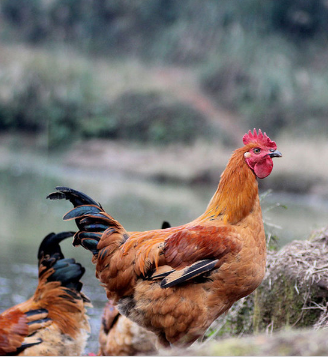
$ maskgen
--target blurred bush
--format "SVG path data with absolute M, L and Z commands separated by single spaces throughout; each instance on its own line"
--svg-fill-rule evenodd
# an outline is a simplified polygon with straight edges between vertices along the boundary
M 249 126 L 260 126 L 271 133 L 276 133 L 282 130 L 292 130 L 296 133 L 306 132 L 312 135 L 327 131 L 328 126 L 328 73 L 323 71 L 325 54 L 322 59 L 312 59 L 299 57 L 298 49 L 293 47 L 288 40 L 278 36 L 271 35 L 265 41 L 257 35 L 244 33 L 242 37 L 231 35 L 231 39 L 226 39 L 227 43 L 234 43 L 234 47 L 226 47 L 226 51 L 221 56 L 211 59 L 208 66 L 201 72 L 200 81 L 203 90 L 213 98 L 217 103 L 242 115 Z
M 17 71 L 17 62 L 13 66 L 9 66 L 0 75 L 0 131 L 13 130 L 44 134 L 48 148 L 58 148 L 71 142 L 85 138 L 100 138 L 123 139 L 148 143 L 160 144 L 180 142 L 188 144 L 193 142 L 200 136 L 209 136 L 212 131 L 204 116 L 186 104 L 177 101 L 159 92 L 149 92 L 141 90 L 122 92 L 113 99 L 106 99 L 104 86 L 94 70 L 91 62 L 82 60 L 77 57 L 70 57 L 68 61 L 61 61 L 58 56 L 34 56 L 32 61 L 26 61 Z
M 294 39 L 299 41 L 306 37 L 320 36 L 320 34 L 326 34 L 328 29 L 328 6 L 327 1 L 323 0 L 276 0 L 271 3 L 271 8 L 269 7 L 271 21 L 273 28 L 290 35 L 294 36 Z
M 113 104 L 111 110 L 116 120 L 118 137 L 127 139 L 132 138 L 145 142 L 160 143 L 174 143 L 179 142 L 188 144 L 194 142 L 196 138 L 208 135 L 210 131 L 209 125 L 203 115 L 184 103 L 168 101 L 157 93 L 135 93 L 129 92 L 120 96 Z
M 315 134 L 328 131 L 328 79 L 327 64 L 328 6 L 326 0 L 186 0 L 182 1 L 172 0 L 79 0 L 1 0 L 0 5 L 1 26 L 0 33 L 2 40 L 22 42 L 48 50 L 57 46 L 60 52 L 64 43 L 94 55 L 121 58 L 140 58 L 147 63 L 158 65 L 188 66 L 200 74 L 199 80 L 204 91 L 219 104 L 240 114 L 244 127 L 260 126 L 273 133 L 288 129 Z M 151 142 L 192 141 L 196 133 L 208 132 L 203 117 L 184 104 L 165 100 L 153 94 L 135 91 L 131 94 L 128 87 L 118 95 L 117 101 L 110 103 L 103 98 L 99 84 L 95 79 L 96 74 L 90 64 L 74 69 L 74 64 L 68 69 L 48 64 L 39 69 L 37 64 L 19 75 L 19 83 L 12 84 L 12 94 L 6 100 L 0 95 L 0 129 L 19 128 L 34 131 L 48 131 L 50 145 L 55 146 L 76 138 L 93 137 L 128 138 L 131 134 L 137 139 Z M 6 80 L 0 73 L 0 91 L 4 92 Z M 138 107 L 132 103 L 142 103 Z M 138 125 L 142 129 L 136 133 Z
M 98 52 L 110 52 L 115 55 L 127 51 L 133 52 L 141 50 L 139 46 L 153 41 L 156 36 L 168 25 L 174 21 L 178 4 L 173 0 L 153 0 L 147 3 L 146 7 L 144 0 L 136 0 L 132 1 L 126 0 L 82 0 L 78 1 L 64 0 L 5 0 L 0 3 L 2 16 L 15 32 L 16 36 L 22 40 L 34 44 L 42 44 L 54 41 L 74 43 L 81 48 L 91 49 Z
M 136 54 L 142 57 L 162 59 L 185 63 L 203 60 L 216 49 L 233 28 L 239 27 L 245 31 L 255 32 L 265 35 L 279 30 L 284 35 L 293 35 L 295 41 L 301 44 L 304 37 L 326 35 L 328 28 L 328 8 L 326 0 L 236 0 L 186 0 L 182 1 L 170 0 L 154 0 L 145 2 L 144 0 L 82 0 L 78 1 L 64 0 L 2 0 L 0 6 L 2 18 L 20 39 L 34 44 L 47 43 L 51 41 L 61 41 L 73 43 L 89 50 L 116 55 L 129 54 Z
M 76 61 L 69 64 L 59 61 L 51 55 L 35 57 L 32 61 L 23 61 L 17 69 L 17 62 L 13 66 L 9 66 L 0 74 L 0 130 L 15 130 L 40 133 L 45 133 L 50 148 L 59 146 L 81 137 L 81 128 L 80 123 L 85 118 L 92 117 L 94 121 L 103 116 L 107 109 L 100 95 L 100 89 L 88 67 L 87 63 Z

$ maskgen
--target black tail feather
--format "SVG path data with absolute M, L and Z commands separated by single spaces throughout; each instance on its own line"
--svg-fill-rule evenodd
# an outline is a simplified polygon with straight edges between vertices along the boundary
M 61 232 L 57 234 L 53 233 L 48 234 L 41 242 L 38 253 L 39 267 L 39 276 L 41 277 L 44 273 L 50 269 L 55 270 L 47 279 L 48 282 L 55 281 L 60 281 L 62 286 L 70 288 L 80 292 L 82 287 L 80 280 L 86 270 L 81 264 L 76 262 L 74 258 L 65 258 L 60 247 L 60 242 L 66 238 L 74 236 L 74 232 L 69 231 L 65 232 Z
M 105 216 L 101 214 L 102 209 L 98 206 L 88 205 L 82 205 L 74 208 L 64 215 L 63 220 L 67 220 L 76 219 L 83 217 L 85 215 L 89 215 L 101 218 L 106 218 Z
M 76 262 L 73 258 L 69 258 L 71 259 L 66 259 L 58 260 L 52 267 L 55 271 L 49 276 L 47 280 L 48 282 L 53 281 L 60 281 L 62 286 L 76 290 L 78 292 L 80 292 L 82 288 L 82 284 L 80 281 L 81 277 L 85 274 L 85 268 L 81 264 Z
M 56 187 L 58 192 L 49 194 L 47 198 L 54 200 L 59 199 L 65 199 L 70 201 L 74 206 L 74 208 L 64 215 L 63 220 L 70 220 L 74 219 L 79 230 L 74 236 L 73 245 L 76 246 L 80 245 L 94 254 L 92 255 L 97 255 L 98 251 L 97 246 L 103 232 L 112 226 L 117 225 L 117 222 L 104 212 L 103 208 L 91 198 L 83 193 L 67 187 Z
M 82 246 L 93 253 L 95 256 L 98 252 L 97 246 L 100 239 L 101 239 L 102 233 L 80 231 L 75 234 L 73 244 L 75 246 L 81 245 Z
M 57 200 L 64 199 L 68 200 L 72 203 L 74 207 L 87 204 L 88 205 L 95 205 L 101 207 L 101 205 L 96 202 L 91 198 L 85 194 L 83 193 L 67 187 L 61 186 L 57 186 L 56 188 L 57 192 L 52 193 L 47 196 L 50 200 Z
M 84 247 L 86 249 L 92 252 L 94 256 L 98 254 L 97 244 L 97 241 L 89 239 L 85 239 L 81 241 L 80 245 Z
M 77 292 L 81 292 L 83 285 L 81 282 L 68 282 L 66 285 L 67 288 L 71 290 L 73 289 L 74 290 Z M 72 296 L 75 293 L 71 293 Z M 69 291 L 67 292 L 71 292 L 73 291 Z M 88 301 L 90 302 L 89 298 Z M 74 297 L 76 297 L 75 295 Z
M 53 233 L 48 234 L 42 241 L 39 247 L 37 259 L 38 258 L 39 261 L 48 254 L 52 259 L 55 255 L 57 259 L 61 259 L 65 257 L 62 253 L 59 243 L 63 240 L 74 235 L 74 232 L 69 231 L 67 232 L 62 232 L 57 234 Z
M 165 221 L 163 221 L 161 229 L 164 229 L 171 228 L 171 226 L 169 222 Z
M 108 225 L 103 224 L 99 223 L 94 223 L 90 224 L 83 224 L 84 230 L 89 231 L 99 232 L 103 232 L 108 229 Z

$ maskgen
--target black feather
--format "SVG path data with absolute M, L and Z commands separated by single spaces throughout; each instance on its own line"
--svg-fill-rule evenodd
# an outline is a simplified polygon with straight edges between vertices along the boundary
M 85 194 L 70 188 L 69 187 L 56 187 L 57 192 L 49 194 L 47 198 L 52 200 L 61 199 L 69 200 L 74 206 L 74 208 L 64 215 L 63 220 L 70 220 L 75 219 L 75 221 L 79 230 L 74 236 L 73 245 L 76 246 L 80 245 L 92 252 L 94 256 L 98 254 L 97 245 L 102 236 L 102 233 L 112 226 L 118 225 L 111 217 L 106 215 L 100 204 L 95 202 L 95 201 Z
M 98 207 L 93 206 L 89 205 L 80 205 L 82 206 L 78 206 L 68 212 L 68 213 L 64 215 L 63 220 L 69 220 L 79 218 L 85 215 L 95 215 L 97 216 L 101 211 L 102 210 Z M 104 218 L 106 218 L 105 215 Z
M 121 315 L 119 312 L 117 315 L 116 314 L 110 325 L 110 326 L 107 328 L 109 332 L 114 326 L 118 320 Z
M 182 283 L 188 280 L 192 279 L 209 271 L 213 269 L 218 262 L 220 260 L 216 260 L 206 259 L 204 260 L 200 260 L 184 269 L 179 271 L 175 271 L 171 274 L 181 273 L 180 274 L 177 278 L 174 278 L 176 275 L 170 278 L 170 274 L 162 280 L 161 285 L 162 288 L 166 288 L 174 286 Z
M 42 319 L 31 321 L 32 322 L 27 322 L 27 325 L 31 325 L 37 323 L 44 323 L 50 321 L 51 321 L 51 319 L 47 317 Z
M 73 281 L 75 282 L 71 281 L 73 282 L 68 282 L 66 285 L 67 288 L 69 289 L 73 289 L 77 292 L 81 292 L 83 284 L 81 282 L 77 282 Z M 67 291 L 70 292 L 72 293 L 73 296 L 73 291 Z
M 108 225 L 97 223 L 93 223 L 95 224 L 91 224 L 83 225 L 83 230 L 86 231 L 91 231 L 102 232 L 108 229 Z
M 82 288 L 82 284 L 79 281 L 85 272 L 85 268 L 80 264 L 76 263 L 74 259 L 64 259 L 56 262 L 53 268 L 56 271 L 48 277 L 48 281 L 57 281 L 61 282 L 61 285 L 65 287 L 72 288 L 79 292 Z
M 54 269 L 57 270 L 62 268 L 67 267 L 71 264 L 75 264 L 75 259 L 73 258 L 64 258 L 62 259 L 57 261 L 53 266 Z
M 102 236 L 102 234 L 100 233 L 88 232 L 82 231 L 84 232 L 77 232 L 74 237 L 73 244 L 74 246 L 83 245 L 83 241 L 84 243 L 87 239 L 88 241 L 86 242 L 89 247 L 85 247 L 88 249 L 95 250 L 98 252 L 97 247 L 98 243 Z
M 94 256 L 98 254 L 98 250 L 97 248 L 98 242 L 96 240 L 92 239 L 83 239 L 80 244 L 86 249 L 92 252 Z
M 90 197 L 83 193 L 73 189 L 67 187 L 61 186 L 57 186 L 56 188 L 57 192 L 52 193 L 47 196 L 48 199 L 52 200 L 56 200 L 65 199 L 70 201 L 75 207 L 78 206 L 87 204 L 92 205 L 101 206 Z
M 151 276 L 150 278 L 151 280 L 155 280 L 162 279 L 166 277 L 170 274 L 174 272 L 175 272 L 175 270 L 171 270 L 160 274 Z
M 163 221 L 161 229 L 166 229 L 171 227 L 170 223 L 166 221 Z
M 32 310 L 25 312 L 25 315 L 29 317 L 34 315 L 38 315 L 44 313 L 48 313 L 48 310 L 46 309 L 35 309 L 37 310 Z
M 57 254 L 57 258 L 60 259 L 64 258 L 64 254 L 63 256 L 59 243 L 63 240 L 74 235 L 74 232 L 69 231 L 67 232 L 62 232 L 57 234 L 53 233 L 48 234 L 42 241 L 39 247 L 37 258 L 39 260 L 46 255 L 48 255 L 52 257 L 56 254 Z
M 38 341 L 36 341 L 32 343 L 22 343 L 22 345 L 18 348 L 16 352 L 12 354 L 7 354 L 10 355 L 17 355 L 19 354 L 27 348 L 37 345 L 43 342 L 41 338 L 38 338 Z

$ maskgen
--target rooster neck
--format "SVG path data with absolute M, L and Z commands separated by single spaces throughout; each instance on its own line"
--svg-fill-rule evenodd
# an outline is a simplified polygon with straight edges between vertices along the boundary
M 207 220 L 211 218 L 215 219 L 219 216 L 222 216 L 225 223 L 235 224 L 247 216 L 253 209 L 256 202 L 259 201 L 258 194 L 258 185 L 256 177 L 252 170 L 248 166 L 244 159 L 245 148 L 240 148 L 234 152 L 226 168 L 222 174 L 218 187 L 209 204 L 204 214 L 198 219 L 203 220 Z

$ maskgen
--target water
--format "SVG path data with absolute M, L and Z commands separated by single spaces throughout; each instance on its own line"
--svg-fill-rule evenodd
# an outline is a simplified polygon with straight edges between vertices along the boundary
M 202 213 L 215 190 L 215 185 L 191 187 L 180 185 L 157 184 L 113 175 L 103 172 L 88 172 L 59 166 L 44 159 L 33 161 L 28 156 L 16 158 L 13 165 L 0 169 L 0 248 L 0 311 L 25 300 L 33 294 L 37 284 L 37 276 L 36 257 L 38 246 L 45 235 L 51 232 L 75 230 L 75 222 L 62 222 L 62 215 L 71 208 L 71 203 L 64 201 L 50 201 L 45 199 L 49 192 L 53 191 L 56 185 L 70 186 L 90 195 L 125 226 L 127 230 L 145 230 L 159 228 L 165 219 L 175 226 L 190 221 Z M 306 239 L 312 230 L 328 225 L 328 203 L 317 198 L 309 196 L 293 196 L 285 194 L 267 195 L 262 204 L 264 218 L 266 229 L 279 237 L 281 246 L 294 239 Z M 85 352 L 98 352 L 98 334 L 102 309 L 106 300 L 104 291 L 94 276 L 94 268 L 91 262 L 91 255 L 82 248 L 72 248 L 71 239 L 67 239 L 62 245 L 64 256 L 73 257 L 87 268 L 83 278 L 85 294 L 92 299 L 94 307 L 88 311 L 91 318 L 92 332 Z M 275 205 L 278 203 L 286 205 L 287 209 Z M 282 229 L 275 228 L 278 224 Z

